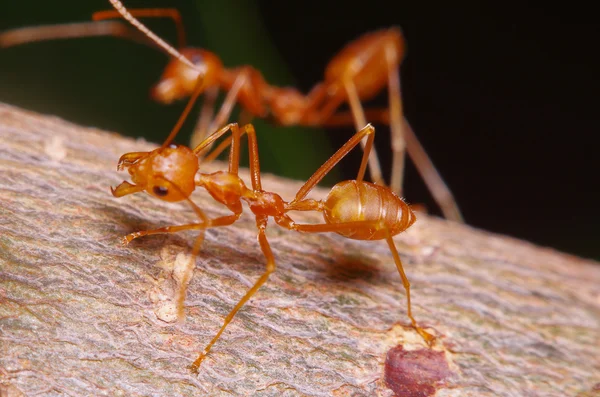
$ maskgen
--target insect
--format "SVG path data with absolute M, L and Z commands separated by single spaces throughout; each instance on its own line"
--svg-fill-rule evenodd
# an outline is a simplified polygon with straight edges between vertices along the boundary
M 172 145 L 166 142 L 161 147 L 150 152 L 136 152 L 124 154 L 118 161 L 118 170 L 127 169 L 134 183 L 123 182 L 111 191 L 115 198 L 143 191 L 159 199 L 172 202 L 188 200 L 201 222 L 191 224 L 168 226 L 152 230 L 140 231 L 125 236 L 122 241 L 127 244 L 136 238 L 159 233 L 172 233 L 185 230 L 200 230 L 199 236 L 194 244 L 192 255 L 194 263 L 204 237 L 204 231 L 210 228 L 231 225 L 239 219 L 243 210 L 242 203 L 246 202 L 255 217 L 258 231 L 258 241 L 266 260 L 265 272 L 227 315 L 220 329 L 192 364 L 192 371 L 197 372 L 202 362 L 236 314 L 267 280 L 276 267 L 275 260 L 265 233 L 269 216 L 282 228 L 303 233 L 333 232 L 348 238 L 359 240 L 386 240 L 400 274 L 407 297 L 407 313 L 413 327 L 430 346 L 435 341 L 434 336 L 418 326 L 411 309 L 410 286 L 392 237 L 409 228 L 416 220 L 415 215 L 407 204 L 387 187 L 363 181 L 370 149 L 373 143 L 375 129 L 369 124 L 360 130 L 314 173 L 298 191 L 292 201 L 287 202 L 276 193 L 262 190 L 256 133 L 251 123 L 240 128 L 235 122 L 216 131 L 193 149 L 184 146 Z M 324 200 L 307 199 L 308 194 L 337 163 L 366 137 L 367 142 L 357 179 L 344 181 L 335 185 Z M 228 170 L 214 172 L 210 174 L 199 172 L 197 155 L 230 131 L 232 136 Z M 204 188 L 214 200 L 226 206 L 232 214 L 209 220 L 204 212 L 188 198 L 196 187 Z M 240 138 L 243 134 L 247 134 L 250 164 L 251 188 L 247 187 L 239 175 Z M 323 213 L 325 224 L 298 224 L 287 214 L 291 211 L 315 211 Z M 182 301 L 185 297 L 184 291 L 179 294 Z
M 124 237 L 122 241 L 126 244 L 139 237 L 161 233 L 172 233 L 185 230 L 198 230 L 200 233 L 193 246 L 192 255 L 194 261 L 200 250 L 206 229 L 231 225 L 239 219 L 243 211 L 243 202 L 247 203 L 256 220 L 259 244 L 267 262 L 265 272 L 227 315 L 221 327 L 191 366 L 195 373 L 235 315 L 268 279 L 277 266 L 266 235 L 267 222 L 270 216 L 280 227 L 303 233 L 316 233 L 333 232 L 348 238 L 359 240 L 386 240 L 403 283 L 407 297 L 407 314 L 414 329 L 431 346 L 436 338 L 420 327 L 411 313 L 410 285 L 392 237 L 409 228 L 416 221 L 416 216 L 408 205 L 387 187 L 363 181 L 373 143 L 375 130 L 371 123 L 364 126 L 318 169 L 298 191 L 292 201 L 288 202 L 275 192 L 269 192 L 262 189 L 256 131 L 250 123 L 240 128 L 237 123 L 231 123 L 215 131 L 193 149 L 171 144 L 204 87 L 205 82 L 200 74 L 186 108 L 161 147 L 150 152 L 134 152 L 125 154 L 119 159 L 117 170 L 127 169 L 133 183 L 125 181 L 110 191 L 116 198 L 143 191 L 157 198 L 167 201 L 187 201 L 200 219 L 198 223 L 168 226 L 152 230 L 134 232 Z M 323 201 L 307 198 L 312 189 L 329 173 L 334 166 L 366 137 L 366 145 L 356 180 L 343 181 L 335 185 Z M 225 140 L 230 145 L 228 170 L 209 173 L 199 172 L 198 156 L 209 148 L 217 140 L 230 132 L 231 140 Z M 226 206 L 232 214 L 211 219 L 189 198 L 197 186 L 205 189 L 214 200 Z M 247 135 L 250 166 L 251 188 L 239 177 L 240 145 L 242 135 Z M 325 224 L 298 224 L 289 215 L 289 211 L 314 211 L 323 213 Z M 182 283 L 179 299 L 182 309 L 186 283 Z
M 325 70 L 324 81 L 319 83 L 306 95 L 291 87 L 278 87 L 268 84 L 260 72 L 248 65 L 230 69 L 225 67 L 217 55 L 207 50 L 187 47 L 184 30 L 179 12 L 174 9 L 126 9 L 119 0 L 109 0 L 116 10 L 101 11 L 92 14 L 95 21 L 118 17 L 124 17 L 154 42 L 176 58 L 167 65 L 159 81 L 151 90 L 153 99 L 165 104 L 190 96 L 195 86 L 199 73 L 203 74 L 205 99 L 198 124 L 192 139 L 192 146 L 198 144 L 208 131 L 213 131 L 227 122 L 236 103 L 243 109 L 243 115 L 265 118 L 282 125 L 334 126 L 353 125 L 358 132 L 368 121 L 390 124 L 391 130 L 391 144 L 393 155 L 390 187 L 397 195 L 402 191 L 404 168 L 404 152 L 408 153 L 445 217 L 463 223 L 463 218 L 452 194 L 403 115 L 399 70 L 405 51 L 404 38 L 399 28 L 392 28 L 369 33 L 348 44 L 330 61 Z M 172 19 L 176 25 L 179 51 L 176 51 L 142 25 L 135 17 L 164 17 Z M 361 102 L 372 98 L 387 87 L 389 95 L 389 107 L 385 109 L 364 109 Z M 384 185 L 381 169 L 374 147 L 369 157 L 369 169 L 371 180 L 378 184 Z M 89 36 L 89 23 L 83 24 L 77 33 L 75 23 L 68 26 L 72 36 Z M 221 107 L 211 122 L 219 89 L 226 91 L 227 95 Z M 112 26 L 115 35 L 140 40 L 137 36 Z M 66 37 L 66 32 L 55 33 L 47 32 L 45 38 Z M 217 156 L 230 143 L 226 140 L 208 161 Z M 338 110 L 345 102 L 350 105 L 350 113 Z M 32 40 L 44 39 L 44 34 L 35 34 Z M 106 28 L 103 33 L 110 35 L 112 30 Z M 3 36 L 11 32 L 0 35 L 0 44 Z M 364 150 L 366 142 L 360 143 Z

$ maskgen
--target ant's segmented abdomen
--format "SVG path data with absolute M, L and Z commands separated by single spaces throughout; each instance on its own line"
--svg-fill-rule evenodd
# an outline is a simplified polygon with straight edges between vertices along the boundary
M 341 182 L 334 186 L 324 202 L 324 219 L 329 224 L 336 224 L 348 222 L 367 221 L 372 222 L 373 227 L 365 228 L 354 228 L 337 233 L 349 238 L 359 240 L 378 240 L 386 237 L 386 227 L 391 235 L 395 235 L 407 229 L 417 219 L 408 204 L 386 187 L 367 182 L 361 182 L 350 180 Z

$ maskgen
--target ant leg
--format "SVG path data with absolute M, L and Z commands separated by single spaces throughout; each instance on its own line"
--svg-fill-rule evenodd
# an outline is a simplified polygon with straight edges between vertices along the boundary
M 373 229 L 384 230 L 386 234 L 385 238 L 387 242 L 402 280 L 403 285 L 406 292 L 407 300 L 407 313 L 412 325 L 419 334 L 430 347 L 436 338 L 417 325 L 417 323 L 412 314 L 410 290 L 410 283 L 404 271 L 403 266 L 391 235 L 388 228 L 382 225 L 378 222 L 368 221 L 361 221 L 332 224 L 295 224 L 288 216 L 277 219 L 277 223 L 286 228 L 300 232 L 309 233 L 317 233 L 332 232 L 341 233 L 354 230 L 365 229 L 371 230 Z
M 391 144 L 393 154 L 392 163 L 392 169 L 390 181 L 390 189 L 395 193 L 400 195 L 402 190 L 404 173 L 406 144 L 404 137 L 404 126 L 403 121 L 404 117 L 399 74 L 398 54 L 394 48 L 388 47 L 385 52 L 388 69 L 389 110 L 390 114 Z
M 207 164 L 215 160 L 231 143 L 233 137 L 228 137 L 215 148 L 210 154 L 205 157 L 201 158 L 201 164 Z M 244 125 L 251 123 L 253 117 L 246 109 L 242 109 L 239 120 L 239 124 Z M 241 132 L 240 138 L 246 134 L 246 129 Z
M 251 178 L 252 187 L 254 191 L 262 190 L 260 174 L 260 168 L 258 152 L 258 146 L 256 134 L 253 124 L 248 124 L 244 126 L 244 130 L 248 137 L 249 162 L 249 166 Z M 239 157 L 238 160 L 239 163 Z
M 209 127 L 210 121 L 212 120 L 215 104 L 218 94 L 219 90 L 217 86 L 214 86 L 207 89 L 203 98 L 203 102 L 198 120 L 191 136 L 196 136 L 200 137 L 198 144 L 199 143 L 206 138 Z M 198 157 L 203 159 L 205 152 L 209 149 L 207 148 L 203 153 L 199 153 Z
M 192 94 L 184 110 L 180 116 L 176 124 L 171 131 L 169 135 L 160 148 L 166 148 L 173 140 L 180 130 L 182 126 L 198 98 L 202 92 L 204 87 L 204 77 L 201 73 L 198 77 L 196 85 Z
M 361 145 L 365 153 L 370 153 L 367 157 L 363 156 L 357 179 L 359 182 L 363 179 L 367 164 L 367 159 L 369 165 L 370 175 L 373 182 L 380 185 L 385 185 L 383 179 L 380 165 L 376 151 L 373 145 L 373 141 L 374 135 L 368 137 L 366 141 L 361 141 Z M 367 124 L 363 108 L 354 84 L 351 80 L 345 80 L 344 85 L 348 98 L 349 102 L 355 121 L 355 127 L 357 131 L 362 128 Z
M 130 9 L 128 10 L 131 15 L 137 17 L 142 17 L 159 18 L 164 17 L 172 19 L 176 26 L 179 48 L 183 48 L 186 47 L 186 43 L 185 32 L 181 16 L 178 10 L 174 8 L 150 8 L 146 9 Z M 92 20 L 97 21 L 114 18 L 119 18 L 123 16 L 118 11 L 112 10 L 105 11 L 99 11 L 92 14 Z
M 411 158 L 424 182 L 434 198 L 436 202 L 440 207 L 445 218 L 451 220 L 461 223 L 465 223 L 454 197 L 430 158 L 416 136 L 410 125 L 404 117 L 404 137 L 406 141 L 406 150 Z M 329 126 L 346 126 L 353 124 L 353 115 L 348 112 L 340 112 L 333 115 L 320 125 Z M 365 112 L 368 119 L 374 122 L 389 125 L 390 121 L 389 108 L 383 109 L 366 109 Z
M 265 234 L 268 216 L 257 216 L 256 221 L 259 233 L 258 234 L 258 240 L 262 251 L 265 257 L 267 262 L 265 271 L 252 287 L 241 299 L 230 312 L 226 317 L 220 329 L 217 333 L 203 350 L 191 366 L 192 372 L 197 373 L 202 362 L 210 351 L 212 347 L 217 341 L 227 326 L 232 320 L 235 315 L 268 279 L 271 273 L 275 270 L 276 266 L 273 254 Z
M 457 203 L 452 193 L 437 170 L 413 131 L 411 126 L 405 119 L 404 122 L 405 128 L 404 128 L 408 154 L 409 154 L 419 173 L 435 200 L 440 207 L 445 218 L 460 223 L 465 223 Z
M 223 125 L 228 121 L 234 106 L 236 104 L 239 93 L 246 83 L 248 77 L 246 73 L 241 73 L 235 79 L 219 111 L 207 130 L 211 131 Z M 200 131 L 194 131 L 191 141 L 191 147 L 197 146 L 202 141 L 203 137 L 200 135 Z
M 154 43 L 150 41 L 147 37 L 132 29 L 120 22 L 112 21 L 104 22 L 87 22 L 60 24 L 44 26 L 18 28 L 6 31 L 0 34 L 0 48 L 6 48 L 23 44 L 48 40 L 109 36 L 124 38 L 142 44 L 154 46 Z
M 352 137 L 332 156 L 316 171 L 298 191 L 293 201 L 288 204 L 286 208 L 291 208 L 305 197 L 341 159 L 347 155 L 353 148 L 361 142 L 365 136 L 368 136 L 371 142 L 375 131 L 374 127 L 368 123 L 365 127 L 360 130 Z M 363 164 L 369 155 L 369 151 L 365 151 L 363 154 Z
M 382 228 L 386 233 L 386 240 L 391 251 L 397 268 L 402 280 L 403 285 L 406 292 L 407 300 L 407 313 L 415 330 L 417 331 L 429 346 L 431 346 L 436 337 L 428 333 L 417 325 L 416 321 L 412 315 L 410 293 L 410 283 L 404 271 L 403 266 L 398 253 L 394 242 L 388 228 Z
M 338 94 L 328 97 L 331 86 L 319 82 L 311 91 L 307 97 L 308 105 L 304 112 L 301 123 L 305 125 L 326 125 L 329 118 L 333 116 L 335 111 L 341 104 L 344 98 Z M 381 168 L 376 150 L 373 146 L 373 142 L 368 139 L 360 143 L 364 152 L 369 151 L 370 155 L 367 159 L 363 157 L 357 180 L 363 180 L 368 160 L 369 172 L 373 183 L 385 185 L 382 175 Z M 343 81 L 348 101 L 350 105 L 356 131 L 358 131 L 367 125 L 366 117 L 354 84 L 349 78 Z
M 194 243 L 191 259 L 192 263 L 189 268 L 184 274 L 180 282 L 180 289 L 177 296 L 176 302 L 178 317 L 180 321 L 183 317 L 183 311 L 185 297 L 187 286 L 191 278 L 195 264 L 195 260 L 199 252 L 204 240 L 204 233 L 206 229 L 211 228 L 230 225 L 239 219 L 241 213 L 208 220 L 204 219 L 202 223 L 198 223 L 174 226 L 169 226 L 156 229 L 132 233 L 122 238 L 121 242 L 126 245 L 136 238 L 144 236 L 162 233 L 173 233 L 185 230 L 199 230 L 200 232 Z

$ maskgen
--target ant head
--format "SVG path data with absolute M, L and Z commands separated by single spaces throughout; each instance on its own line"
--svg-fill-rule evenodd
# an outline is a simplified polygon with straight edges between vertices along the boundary
M 197 67 L 197 69 L 193 69 L 177 59 L 171 60 L 164 70 L 160 80 L 151 90 L 151 95 L 153 99 L 161 103 L 168 104 L 176 100 L 191 96 L 195 89 L 201 72 L 198 71 L 203 70 L 203 90 L 208 87 L 216 85 L 223 66 L 219 59 L 213 54 L 204 50 L 192 48 L 187 48 L 180 51 L 182 55 Z
M 184 146 L 172 145 L 156 149 L 150 152 L 140 153 L 130 153 L 123 155 L 119 161 L 118 170 L 127 169 L 134 185 L 124 181 L 116 188 L 111 190 L 115 198 L 140 191 L 145 191 L 149 194 L 162 200 L 172 202 L 180 201 L 189 197 L 195 188 L 194 178 L 198 170 L 198 159 L 191 149 Z

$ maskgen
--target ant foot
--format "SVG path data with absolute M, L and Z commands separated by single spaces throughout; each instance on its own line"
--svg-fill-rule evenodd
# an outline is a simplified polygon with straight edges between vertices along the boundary
M 436 337 L 431 334 L 427 332 L 423 329 L 417 326 L 418 327 L 415 327 L 416 330 L 419 334 L 424 340 L 429 347 L 432 347 L 433 344 L 436 338 Z
M 200 365 L 206 356 L 207 352 L 205 351 L 203 351 L 190 367 L 191 371 L 195 374 L 198 374 Z
M 132 233 L 125 236 L 121 238 L 121 244 L 125 246 L 126 246 L 134 239 L 140 236 L 140 233 L 138 232 L 134 233 Z

